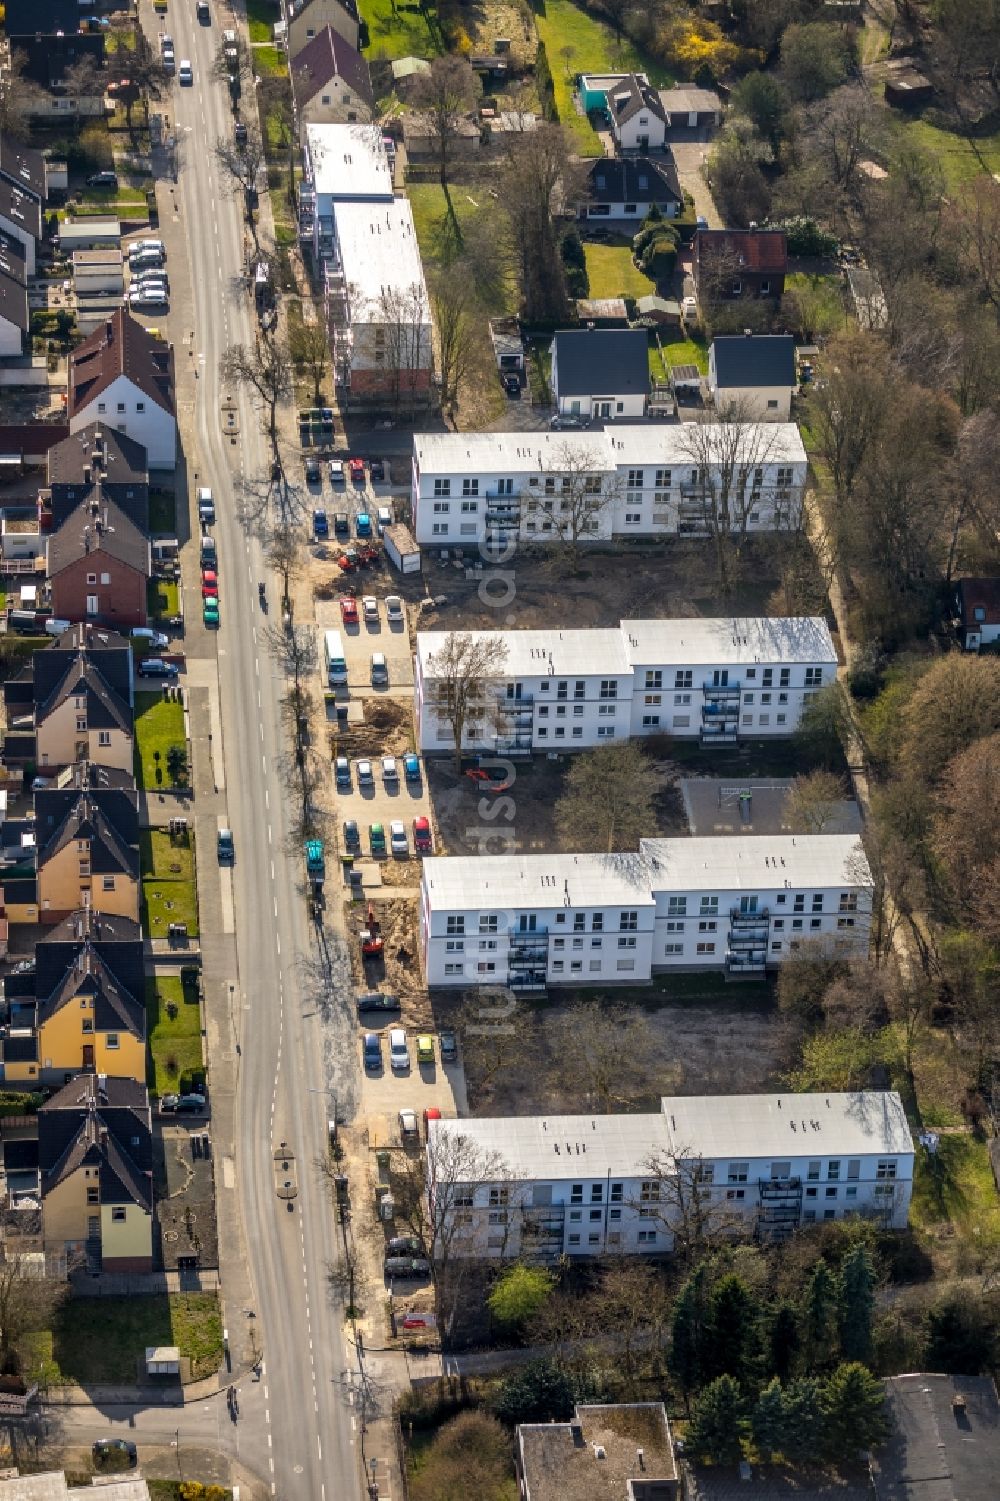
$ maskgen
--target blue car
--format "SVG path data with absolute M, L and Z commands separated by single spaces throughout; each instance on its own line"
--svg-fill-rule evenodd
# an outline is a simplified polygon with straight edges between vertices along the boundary
M 329 525 L 326 511 L 322 509 L 317 509 L 313 511 L 313 528 L 315 539 L 326 539 L 329 535 Z
M 372 524 L 371 517 L 366 513 L 362 512 L 357 515 L 355 520 L 356 534 L 359 539 L 367 539 L 372 537 Z
M 408 753 L 403 756 L 404 777 L 406 781 L 411 782 L 419 781 L 421 777 L 419 758 L 414 753 Z

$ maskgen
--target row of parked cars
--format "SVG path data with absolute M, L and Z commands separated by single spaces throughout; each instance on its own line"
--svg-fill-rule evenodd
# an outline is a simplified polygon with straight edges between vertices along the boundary
M 390 1066 L 393 1072 L 404 1073 L 409 1071 L 411 1065 L 409 1048 L 405 1028 L 390 1028 L 388 1035 L 388 1046 Z M 377 1032 L 367 1032 L 363 1040 L 363 1059 L 366 1070 L 379 1073 L 383 1067 L 382 1038 Z M 431 1034 L 419 1034 L 414 1041 L 415 1055 L 418 1066 L 433 1066 L 436 1061 L 434 1038 Z M 443 1029 L 439 1035 L 439 1048 L 442 1063 L 453 1063 L 457 1061 L 457 1037 L 452 1029 Z M 364 998 L 359 996 L 359 1007 Z
M 341 596 L 339 603 L 342 621 L 345 626 L 358 625 L 362 616 L 367 626 L 374 627 L 380 625 L 379 602 L 375 596 L 362 596 L 360 603 L 360 615 L 358 598 L 353 595 Z M 402 599 L 397 595 L 390 595 L 385 598 L 386 619 L 390 628 L 401 626 L 405 623 L 405 614 Z
M 208 629 L 219 629 L 220 622 L 218 552 L 214 537 L 206 529 L 215 523 L 216 515 L 213 493 L 210 488 L 200 488 L 197 493 L 198 517 L 203 529 L 200 557 L 202 578 L 202 601 L 203 623 Z
M 369 851 L 373 858 L 384 858 L 389 854 L 396 858 L 408 858 L 410 854 L 409 836 L 403 820 L 391 820 L 388 826 L 388 844 L 385 825 L 376 821 L 368 826 Z M 412 821 L 413 853 L 420 855 L 433 854 L 433 842 L 429 819 L 424 816 L 415 816 Z M 350 855 L 363 854 L 360 828 L 357 820 L 349 819 L 344 821 L 343 829 L 344 851 Z
M 401 758 L 389 755 L 381 757 L 380 767 L 383 783 L 388 790 L 398 788 L 400 758 L 405 782 L 412 784 L 420 784 L 422 777 L 419 757 L 410 751 Z M 337 791 L 349 792 L 354 791 L 350 761 L 346 756 L 336 756 L 335 761 L 335 785 Z M 376 783 L 373 761 L 367 757 L 356 760 L 356 772 L 359 791 L 374 790 Z
M 169 279 L 165 268 L 166 250 L 162 240 L 154 238 L 145 238 L 132 242 L 128 254 L 129 283 L 126 299 L 128 306 L 141 311 L 165 311 L 169 304 Z

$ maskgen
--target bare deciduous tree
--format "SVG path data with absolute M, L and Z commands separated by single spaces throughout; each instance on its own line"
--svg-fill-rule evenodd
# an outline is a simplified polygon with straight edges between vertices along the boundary
M 457 262 L 432 282 L 430 296 L 437 336 L 438 364 L 442 407 L 446 410 L 453 409 L 458 397 L 460 387 L 468 373 L 478 338 L 474 317 L 476 302 L 475 286 L 471 278 L 465 274 Z
M 659 780 L 653 765 L 639 744 L 633 740 L 600 746 L 575 756 L 568 772 L 563 792 L 555 806 L 555 818 L 560 837 L 565 848 L 604 852 L 637 850 L 640 839 L 656 827 L 654 801 Z
M 571 1008 L 561 1053 L 561 1063 L 587 1105 L 604 1113 L 633 1106 L 650 1091 L 650 1075 L 646 1060 L 653 1056 L 651 1032 L 646 1016 L 623 1004 L 587 1000 Z
M 331 359 L 327 333 L 323 322 L 317 319 L 307 322 L 301 317 L 289 323 L 289 351 L 292 362 L 296 369 L 312 382 L 314 403 L 318 405 L 321 400 L 323 382 L 329 368 Z
M 819 768 L 794 779 L 787 803 L 787 811 L 796 832 L 822 833 L 836 816 L 839 806 L 847 794 L 842 777 L 830 771 Z
M 467 59 L 455 54 L 446 55 L 433 59 L 428 70 L 418 77 L 414 90 L 414 105 L 424 114 L 436 146 L 440 183 L 446 187 L 452 153 L 462 120 L 472 105 L 477 87 L 477 80 Z
M 486 712 L 489 695 L 503 669 L 507 656 L 507 647 L 501 636 L 484 633 L 450 632 L 428 660 L 428 676 L 436 715 L 450 726 L 455 745 L 454 753 L 456 768 L 461 764 L 463 741 L 472 715 Z
M 220 380 L 248 389 L 261 414 L 262 432 L 269 442 L 274 463 L 280 466 L 281 460 L 278 438 L 277 412 L 280 404 L 290 398 L 292 391 L 290 372 L 287 358 L 273 337 L 260 332 L 254 346 L 234 345 L 223 354 L 220 363 Z
M 646 1179 L 641 1183 L 639 1199 L 631 1206 L 654 1225 L 660 1225 L 673 1238 L 673 1253 L 680 1266 L 689 1267 L 701 1258 L 713 1240 L 731 1224 L 731 1212 L 727 1211 L 725 1200 L 717 1197 L 713 1191 L 711 1165 L 684 1145 L 678 1145 L 669 1153 L 652 1153 L 642 1166 Z
M 559 125 L 545 123 L 528 132 L 511 132 L 500 174 L 500 193 L 509 215 L 512 246 L 520 284 L 523 314 L 528 320 L 564 318 L 568 309 L 565 279 L 559 248 L 560 238 L 553 223 L 552 214 L 557 195 L 561 203 L 574 204 L 583 197 L 582 169 L 573 157 L 569 138 Z
M 249 189 L 255 191 L 262 175 L 266 170 L 266 154 L 262 139 L 257 131 L 248 129 L 246 140 L 242 144 L 228 136 L 220 136 L 215 145 L 214 154 L 227 189 L 232 195 L 245 196 Z M 255 253 L 259 253 L 260 245 L 256 220 L 253 214 L 247 213 L 246 218 L 253 240 Z
M 542 469 L 542 481 L 539 496 L 528 501 L 528 516 L 536 519 L 537 530 L 542 532 L 551 551 L 550 557 L 556 567 L 573 573 L 579 567 L 583 543 L 597 539 L 600 533 L 602 520 L 618 503 L 623 493 L 622 476 L 617 473 L 610 474 L 595 466 L 593 455 L 585 443 L 566 441 L 554 450 L 550 465 Z

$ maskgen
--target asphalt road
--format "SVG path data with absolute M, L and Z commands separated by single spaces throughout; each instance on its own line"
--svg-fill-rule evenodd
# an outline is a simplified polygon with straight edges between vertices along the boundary
M 238 281 L 245 266 L 241 204 L 225 191 L 212 147 L 232 126 L 227 92 L 211 75 L 212 61 L 231 13 L 214 5 L 211 26 L 196 23 L 193 4 L 172 4 L 167 26 L 174 38 L 176 58 L 193 61 L 194 86 L 174 88 L 168 105 L 179 146 L 178 214 L 187 245 L 192 299 L 190 328 L 172 331 L 183 383 L 195 367 L 194 444 L 187 456 L 189 482 L 211 485 L 216 496 L 222 626 L 216 637 L 228 816 L 235 835 L 236 1027 L 241 1042 L 236 1121 L 235 1166 L 263 1366 L 261 1381 L 244 1383 L 241 1420 L 233 1429 L 219 1400 L 177 1414 L 143 1413 L 136 1427 L 179 1428 L 182 1440 L 212 1429 L 283 1498 L 347 1498 L 360 1494 L 356 1420 L 349 1397 L 348 1374 L 354 1355 L 346 1349 L 340 1313 L 328 1296 L 328 1264 L 337 1259 L 337 1231 L 327 1189 L 315 1164 L 325 1154 L 331 1087 L 340 1091 L 343 1110 L 351 1080 L 337 1077 L 338 1054 L 347 1062 L 355 1050 L 337 1046 L 337 1035 L 350 1036 L 346 986 L 316 1002 L 316 982 L 307 996 L 303 974 L 316 972 L 317 943 L 301 890 L 301 853 L 287 848 L 286 821 L 277 769 L 284 746 L 278 703 L 284 685 L 267 647 L 256 582 L 267 575 L 256 542 L 246 536 L 236 515 L 238 478 L 266 473 L 267 453 L 256 415 L 244 394 L 220 389 L 218 359 L 231 343 L 252 343 L 256 331 L 252 305 Z M 230 395 L 238 402 L 240 436 L 234 445 L 222 432 L 220 400 Z M 192 623 L 188 646 L 211 650 L 198 622 Z M 286 1200 L 277 1192 L 286 1179 L 295 1182 L 296 1196 Z M 272 577 L 269 596 L 276 603 L 280 589 Z M 286 1169 L 275 1161 L 287 1142 Z M 343 954 L 332 933 L 328 939 L 333 954 Z M 197 596 L 188 599 L 189 617 L 197 612 Z

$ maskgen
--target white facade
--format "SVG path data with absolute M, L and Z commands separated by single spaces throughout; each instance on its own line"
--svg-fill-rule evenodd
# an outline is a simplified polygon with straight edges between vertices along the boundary
M 463 730 L 463 749 L 505 754 L 588 749 L 605 742 L 664 732 L 709 743 L 733 744 L 740 738 L 783 737 L 796 731 L 805 704 L 822 687 L 836 679 L 837 655 L 828 627 L 820 617 L 691 619 L 622 621 L 618 628 L 468 633 L 477 639 L 502 641 L 507 652 L 475 715 L 470 715 Z M 442 688 L 434 660 L 451 633 L 418 631 L 415 658 L 415 707 L 419 748 L 427 754 L 454 750 L 453 730 L 441 708 Z
M 517 993 L 564 985 L 648 984 L 655 972 L 713 970 L 735 977 L 762 975 L 806 942 L 820 942 L 848 953 L 867 952 L 873 882 L 860 841 L 853 835 L 783 835 L 641 840 L 637 854 L 491 854 L 428 858 L 423 861 L 419 921 L 421 950 L 428 986 L 503 987 Z M 505 841 L 503 821 L 483 826 L 484 852 Z
M 317 258 L 333 247 L 335 205 L 346 202 L 391 203 L 393 196 L 392 175 L 379 129 L 375 125 L 347 123 L 318 124 L 308 123 L 303 134 L 303 163 L 305 178 L 300 195 L 307 216 L 300 228 L 305 237 L 307 226 Z
M 726 482 L 733 528 L 737 529 L 737 513 L 748 535 L 797 527 L 808 463 L 797 425 L 788 422 L 745 426 L 737 438 L 723 422 L 702 428 L 693 437 L 683 425 L 642 425 L 625 423 L 601 432 L 419 433 L 414 436 L 411 493 L 414 534 L 419 545 L 476 548 L 489 539 L 491 545 L 560 540 L 559 497 L 586 477 L 593 484 L 595 503 L 586 534 L 592 541 L 629 536 L 708 535 L 719 505 L 720 486 Z M 710 443 L 720 455 L 716 469 L 705 479 L 696 460 Z
M 19 242 L 24 247 L 24 272 L 27 277 L 35 276 L 37 242 L 35 237 L 17 215 L 22 212 L 21 205 L 24 201 L 24 197 L 16 188 L 11 190 L 11 214 L 0 212 L 0 232 L 10 236 Z
M 801 1094 L 663 1098 L 659 1114 L 438 1120 L 429 1124 L 428 1185 L 433 1221 L 454 1256 L 554 1261 L 561 1257 L 670 1253 L 682 1206 L 698 1192 L 700 1221 L 709 1235 L 783 1239 L 807 1223 L 864 1216 L 893 1229 L 905 1229 L 912 1188 L 914 1145 L 898 1094 L 869 1091 L 849 1094 Z M 468 1163 L 469 1182 L 435 1183 L 435 1155 L 457 1177 L 456 1166 Z
M 92 400 L 73 414 L 70 425 L 71 432 L 76 432 L 95 422 L 101 422 L 142 444 L 146 450 L 149 469 L 174 469 L 176 462 L 176 419 L 127 376 L 123 374 L 118 376 Z

